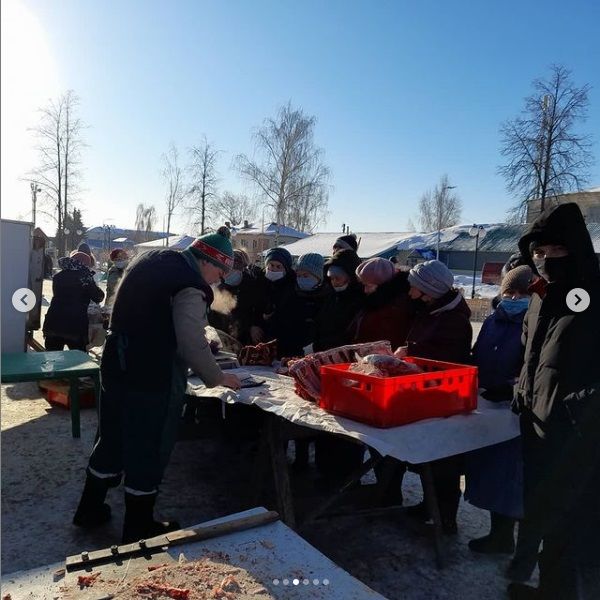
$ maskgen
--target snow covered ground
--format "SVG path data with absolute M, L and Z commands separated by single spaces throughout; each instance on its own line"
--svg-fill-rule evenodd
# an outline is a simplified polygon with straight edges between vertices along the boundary
M 481 276 L 475 276 L 475 298 L 484 298 L 491 299 L 497 296 L 500 292 L 500 286 L 487 284 L 482 284 L 481 280 Z M 455 287 L 462 290 L 465 297 L 467 298 L 471 298 L 473 279 L 472 274 L 471 276 L 463 275 L 456 275 L 454 279 Z

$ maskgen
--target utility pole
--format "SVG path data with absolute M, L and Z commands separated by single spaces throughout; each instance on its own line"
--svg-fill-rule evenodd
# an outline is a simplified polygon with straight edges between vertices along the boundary
M 36 219 L 36 211 L 37 197 L 37 193 L 43 190 L 38 186 L 37 182 L 31 182 L 30 187 L 32 195 L 32 220 L 34 229 L 35 229 Z

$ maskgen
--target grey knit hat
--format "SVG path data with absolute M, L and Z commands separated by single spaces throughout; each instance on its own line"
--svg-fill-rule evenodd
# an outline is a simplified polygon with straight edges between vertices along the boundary
M 306 271 L 312 274 L 320 281 L 322 281 L 324 276 L 324 257 L 317 253 L 308 253 L 301 256 L 298 260 L 296 267 L 296 271 Z
M 508 272 L 501 281 L 501 294 L 508 292 L 515 292 L 523 294 L 527 294 L 529 285 L 533 275 L 532 269 L 528 266 L 518 266 Z
M 410 270 L 408 277 L 409 284 L 432 298 L 436 299 L 440 298 L 453 288 L 454 281 L 454 277 L 451 271 L 441 262 L 437 260 L 433 260 L 418 264 Z

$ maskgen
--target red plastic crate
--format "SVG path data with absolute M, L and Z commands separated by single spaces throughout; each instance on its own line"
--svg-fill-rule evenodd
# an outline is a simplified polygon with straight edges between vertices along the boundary
M 44 380 L 39 382 L 39 386 L 43 391 L 47 401 L 51 404 L 66 409 L 70 409 L 70 402 L 69 395 L 70 385 L 68 380 Z M 91 408 L 95 406 L 95 392 L 94 383 L 88 379 L 79 379 L 79 400 L 80 408 Z
M 380 428 L 387 428 L 435 417 L 443 417 L 471 411 L 477 408 L 478 372 L 474 367 L 407 356 L 406 361 L 417 365 L 424 369 L 424 373 L 385 378 L 348 372 L 351 364 L 321 366 L 321 397 L 319 406 L 329 412 Z

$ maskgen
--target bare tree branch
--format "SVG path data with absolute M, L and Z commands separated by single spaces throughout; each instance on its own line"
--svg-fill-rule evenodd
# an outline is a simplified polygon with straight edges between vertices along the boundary
M 447 175 L 443 175 L 438 183 L 433 190 L 425 192 L 421 198 L 419 205 L 419 221 L 421 230 L 425 232 L 437 231 L 458 224 L 460 221 L 462 210 L 460 200 L 457 195 L 451 192 L 453 186 L 451 186 Z
M 213 212 L 215 216 L 224 222 L 228 222 L 234 227 L 241 225 L 245 220 L 252 221 L 256 216 L 256 204 L 251 201 L 248 197 L 242 194 L 235 194 L 226 190 L 215 202 L 213 206 Z
M 167 189 L 165 198 L 167 211 L 167 239 L 166 244 L 168 245 L 168 239 L 170 232 L 171 221 L 173 215 L 181 205 L 185 197 L 186 192 L 182 169 L 179 163 L 179 156 L 178 151 L 174 144 L 171 144 L 167 153 L 162 156 L 163 165 L 162 174 Z
M 552 65 L 549 79 L 539 79 L 533 82 L 534 93 L 525 99 L 525 107 L 520 116 L 501 125 L 502 146 L 500 154 L 508 160 L 497 170 L 505 178 L 508 191 L 519 200 L 509 213 L 509 219 L 524 221 L 528 204 L 533 199 L 540 199 L 541 211 L 545 208 L 546 201 L 568 191 L 581 189 L 588 181 L 588 171 L 593 162 L 591 151 L 591 136 L 577 133 L 575 127 L 577 123 L 585 121 L 587 116 L 589 84 L 576 88 L 571 81 L 571 72 L 561 65 Z
M 324 155 L 323 150 L 315 146 L 313 136 L 316 119 L 305 115 L 301 109 L 294 109 L 289 103 L 281 108 L 276 118 L 267 118 L 254 135 L 256 151 L 261 160 L 254 160 L 244 155 L 239 155 L 235 160 L 240 173 L 256 187 L 262 199 L 270 208 L 278 225 L 287 225 L 303 231 L 312 231 L 326 217 L 328 204 L 330 171 L 323 161 Z
M 39 160 L 38 165 L 28 173 L 26 179 L 42 187 L 44 194 L 42 198 L 57 224 L 57 247 L 60 254 L 65 254 L 64 223 L 74 209 L 71 204 L 77 193 L 81 176 L 81 152 L 85 145 L 82 135 L 85 126 L 77 114 L 79 99 L 73 91 L 69 90 L 58 98 L 39 110 L 40 118 L 38 125 L 31 130 L 36 139 Z
M 199 227 L 201 235 L 205 233 L 209 220 L 209 216 L 212 211 L 212 206 L 217 195 L 216 187 L 218 180 L 216 168 L 217 159 L 220 152 L 204 137 L 202 143 L 189 149 L 190 161 L 187 168 L 189 189 L 188 194 L 189 201 L 186 207 L 190 212 L 194 227 Z

